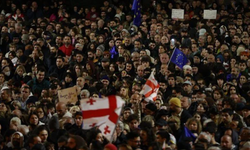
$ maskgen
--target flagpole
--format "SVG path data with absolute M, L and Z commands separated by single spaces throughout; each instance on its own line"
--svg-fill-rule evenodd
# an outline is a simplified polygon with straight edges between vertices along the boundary
M 169 60 L 167 67 L 168 67 L 170 63 L 174 53 L 176 49 L 176 47 L 175 47 L 173 52 Z

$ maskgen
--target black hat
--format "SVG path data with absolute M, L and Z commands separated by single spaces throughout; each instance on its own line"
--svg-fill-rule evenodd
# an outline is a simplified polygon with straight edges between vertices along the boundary
M 108 62 L 111 61 L 107 58 L 104 58 L 100 61 L 104 62 Z
M 158 116 L 161 117 L 159 116 L 164 116 L 169 115 L 169 112 L 168 111 L 164 109 L 160 109 L 158 112 Z
M 157 120 L 155 124 L 159 126 L 166 126 L 167 125 L 167 121 L 165 121 L 165 120 L 161 118 Z
M 242 110 L 250 110 L 250 105 L 245 105 Z
M 157 108 L 155 104 L 153 103 L 148 103 L 146 106 L 146 108 L 154 112 L 158 109 Z

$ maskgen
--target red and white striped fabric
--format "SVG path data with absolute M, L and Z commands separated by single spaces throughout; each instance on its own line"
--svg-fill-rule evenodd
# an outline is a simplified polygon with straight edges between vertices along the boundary
M 83 114 L 83 129 L 90 129 L 96 126 L 99 126 L 99 128 L 102 132 L 105 137 L 109 140 L 111 139 L 116 124 L 119 118 L 124 102 L 121 97 L 113 95 L 104 98 L 86 99 L 81 100 L 81 106 L 80 104 Z
M 143 87 L 142 91 L 139 93 L 142 94 L 145 96 L 145 100 L 148 102 L 151 101 L 155 101 L 157 97 L 158 89 L 159 91 L 159 86 L 158 82 L 155 78 L 154 75 L 154 71 L 152 71 L 144 86 Z

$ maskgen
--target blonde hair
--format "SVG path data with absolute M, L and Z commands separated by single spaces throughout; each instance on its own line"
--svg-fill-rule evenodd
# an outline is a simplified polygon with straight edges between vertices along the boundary
M 202 129 L 202 126 L 200 121 L 199 121 L 193 117 L 191 118 L 189 118 L 186 123 L 187 124 L 185 124 L 188 129 L 189 124 L 193 123 L 191 122 L 196 122 L 197 124 L 197 131 L 196 129 L 197 133 L 197 134 L 201 134 L 200 133 Z
M 20 68 L 23 72 L 23 74 L 26 73 L 26 70 L 24 66 L 22 65 L 18 65 L 15 71 L 15 75 Z

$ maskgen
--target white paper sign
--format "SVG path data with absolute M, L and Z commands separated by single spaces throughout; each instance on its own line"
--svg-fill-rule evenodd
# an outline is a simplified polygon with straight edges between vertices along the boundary
M 184 9 L 172 9 L 172 14 L 171 18 L 174 19 L 184 19 Z
M 217 10 L 204 10 L 204 13 L 203 18 L 206 19 L 216 19 L 217 15 Z

